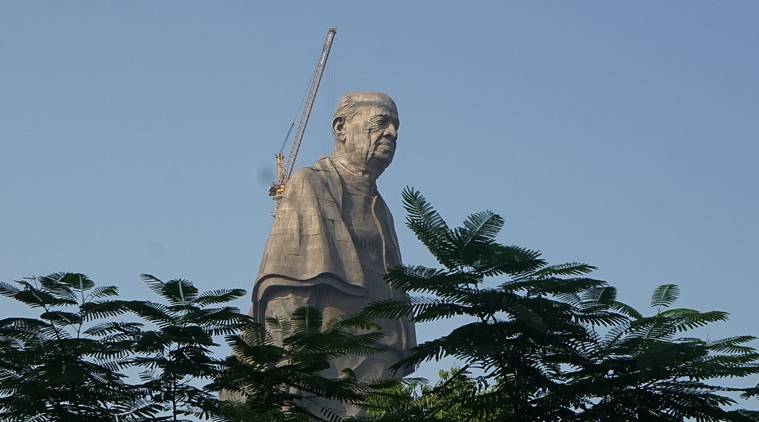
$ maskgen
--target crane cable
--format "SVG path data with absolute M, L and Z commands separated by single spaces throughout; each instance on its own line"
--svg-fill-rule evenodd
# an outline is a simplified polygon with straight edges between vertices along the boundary
M 298 107 L 292 120 L 291 121 L 289 128 L 285 137 L 280 147 L 279 152 L 281 155 L 284 151 L 284 149 L 290 137 L 293 128 L 300 115 L 302 109 L 307 95 L 309 90 L 307 87 L 299 103 Z

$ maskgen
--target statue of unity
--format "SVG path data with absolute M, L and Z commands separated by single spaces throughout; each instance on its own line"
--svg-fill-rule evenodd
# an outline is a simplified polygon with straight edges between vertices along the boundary
M 295 171 L 287 183 L 284 195 L 280 200 L 273 225 L 267 241 L 252 293 L 251 316 L 263 323 L 268 316 L 286 320 L 298 307 L 310 306 L 322 310 L 324 322 L 359 312 L 367 304 L 376 300 L 406 297 L 386 284 L 383 277 L 388 269 L 401 264 L 401 256 L 391 213 L 377 190 L 376 181 L 392 161 L 396 150 L 399 122 L 396 105 L 389 96 L 381 93 L 347 93 L 341 97 L 332 120 L 334 147 L 332 156 L 320 158 L 314 165 Z M 414 325 L 406 320 L 376 320 L 385 335 L 381 343 L 388 349 L 381 354 L 369 356 L 345 356 L 334 361 L 326 376 L 338 377 L 346 367 L 352 369 L 361 381 L 404 375 L 408 373 L 393 374 L 388 368 L 407 354 L 408 350 L 416 345 Z

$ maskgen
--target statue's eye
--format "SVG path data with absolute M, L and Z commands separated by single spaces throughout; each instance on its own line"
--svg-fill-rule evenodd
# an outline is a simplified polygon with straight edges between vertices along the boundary
M 386 117 L 382 116 L 377 116 L 373 118 L 372 118 L 370 122 L 372 127 L 375 128 L 380 129 L 378 128 L 383 128 L 388 125 L 388 120 Z

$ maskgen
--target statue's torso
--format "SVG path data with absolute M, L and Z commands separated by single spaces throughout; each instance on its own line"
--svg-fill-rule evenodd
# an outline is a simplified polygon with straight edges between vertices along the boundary
M 357 250 L 365 278 L 369 284 L 383 283 L 382 278 L 387 269 L 384 254 L 386 245 L 382 235 L 383 227 L 389 223 L 381 216 L 375 215 L 375 202 L 378 198 L 376 188 L 373 183 L 368 186 L 355 178 L 347 175 L 337 167 L 345 188 L 342 199 L 342 215 Z M 365 286 L 370 289 L 378 286 Z
M 325 320 L 358 312 L 368 303 L 383 299 L 404 297 L 403 293 L 390 288 L 384 280 L 384 275 L 388 269 L 401 263 L 392 218 L 374 184 L 368 185 L 339 169 L 328 158 L 317 163 L 314 167 L 302 170 L 295 174 L 288 186 L 268 241 L 253 294 L 254 305 L 251 313 L 261 322 L 267 317 L 286 317 L 299 306 L 313 306 L 324 312 Z M 343 358 L 337 366 L 356 368 L 360 378 L 384 377 L 388 367 L 406 354 L 416 343 L 413 324 L 405 320 L 383 320 L 376 321 L 385 335 L 381 342 L 389 348 L 385 354 L 369 357 Z

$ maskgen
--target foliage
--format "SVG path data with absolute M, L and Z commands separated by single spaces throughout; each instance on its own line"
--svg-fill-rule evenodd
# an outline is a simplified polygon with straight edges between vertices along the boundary
M 668 420 L 677 421 L 685 419 L 706 420 L 756 420 L 756 412 L 726 410 L 722 408 L 737 403 L 724 393 L 743 390 L 712 384 L 719 378 L 740 378 L 759 373 L 759 352 L 746 344 L 756 339 L 750 336 L 741 336 L 709 341 L 691 337 L 681 337 L 686 331 L 727 319 L 727 313 L 715 311 L 704 312 L 683 308 L 670 308 L 680 295 L 677 285 L 667 284 L 655 288 L 650 303 L 657 313 L 647 317 L 639 315 L 623 324 L 618 325 L 603 336 L 597 336 L 581 350 L 585 360 L 581 368 L 568 374 L 572 388 L 587 391 L 583 406 L 586 410 L 578 419 L 585 421 L 609 420 L 608 414 L 627 420 Z M 746 395 L 752 394 L 750 389 L 745 391 Z
M 0 319 L 0 421 L 166 421 L 210 418 L 220 422 L 265 421 L 299 422 L 343 420 L 389 422 L 474 421 L 546 421 L 595 422 L 623 420 L 698 421 L 759 421 L 758 411 L 733 410 L 739 395 L 745 399 L 759 398 L 759 386 L 744 388 L 721 386 L 725 378 L 741 379 L 759 373 L 759 354 L 751 345 L 755 337 L 739 336 L 709 341 L 694 336 L 690 331 L 727 319 L 727 313 L 675 307 L 680 287 L 668 283 L 655 289 L 649 302 L 654 311 L 648 316 L 617 300 L 617 289 L 589 276 L 595 267 L 581 263 L 549 265 L 537 251 L 496 242 L 504 219 L 488 210 L 468 216 L 461 227 L 451 228 L 419 192 L 407 188 L 403 194 L 408 226 L 438 261 L 440 268 L 407 265 L 389 270 L 385 280 L 393 287 L 414 294 L 411 298 L 373 302 L 362 314 L 325 322 L 317 309 L 302 307 L 287 319 L 269 319 L 263 325 L 225 304 L 246 294 L 240 289 L 201 292 L 189 281 L 178 279 L 165 282 L 146 274 L 142 278 L 163 302 L 117 300 L 116 286 L 98 286 L 82 273 L 58 273 L 0 285 L 0 293 L 39 311 L 39 317 Z M 443 336 L 420 344 L 393 368 L 414 367 L 423 362 L 454 356 L 463 366 L 442 374 L 433 387 L 418 379 L 362 383 L 349 369 L 336 379 L 324 377 L 332 359 L 346 355 L 365 355 L 380 352 L 376 318 L 411 318 L 418 323 L 456 318 L 465 322 Z M 366 407 L 369 417 L 343 418 L 343 406 Z M 214 350 L 223 335 L 233 355 L 218 359 Z M 123 374 L 134 367 L 142 372 L 138 383 Z
M 387 384 L 379 382 L 375 385 L 359 382 L 350 370 L 338 379 L 328 379 L 320 373 L 329 367 L 331 359 L 347 354 L 363 355 L 383 351 L 377 342 L 382 335 L 367 318 L 361 316 L 323 323 L 321 314 L 314 308 L 300 308 L 288 320 L 270 320 L 267 328 L 230 306 L 219 306 L 244 295 L 246 291 L 238 289 L 201 292 L 189 281 L 180 279 L 164 282 L 153 276 L 143 274 L 143 279 L 163 302 L 115 300 L 118 290 L 112 286 L 97 287 L 86 275 L 75 273 L 58 273 L 17 282 L 20 288 L 6 283 L 0 284 L 0 293 L 41 311 L 40 318 L 7 318 L 0 321 L 0 421 L 154 421 L 213 419 L 221 421 L 300 421 L 341 419 L 342 415 L 334 406 L 342 402 L 360 405 L 368 393 Z M 216 357 L 216 338 L 224 336 L 236 354 L 224 359 Z M 133 384 L 123 373 L 131 368 L 140 370 L 140 381 Z M 220 401 L 217 394 L 221 391 L 237 397 L 236 401 Z M 140 321 L 124 321 L 127 312 L 138 316 Z M 273 342 L 273 335 L 277 335 L 281 342 Z
M 213 337 L 238 332 L 248 321 L 247 315 L 241 314 L 237 308 L 228 306 L 212 307 L 244 296 L 246 291 L 239 289 L 225 289 L 201 292 L 189 281 L 180 279 L 164 282 L 151 275 L 142 275 L 144 282 L 163 299 L 164 303 L 145 301 L 126 301 L 128 309 L 155 325 L 155 329 L 141 331 L 131 350 L 135 355 L 129 363 L 143 370 L 140 375 L 142 382 L 138 387 L 149 393 L 150 401 L 163 412 L 171 415 L 154 420 L 178 420 L 182 417 L 193 416 L 197 418 L 209 416 L 219 408 L 217 396 L 198 385 L 198 380 L 213 380 L 222 370 L 222 360 L 214 356 L 213 347 L 218 346 Z
M 470 399 L 470 395 L 478 391 L 477 380 L 471 377 L 469 372 L 455 367 L 452 371 L 439 370 L 439 381 L 433 386 L 429 386 L 426 380 L 417 378 L 411 378 L 405 379 L 379 393 L 372 394 L 368 400 L 369 413 L 375 422 L 386 422 L 404 420 L 412 420 L 421 422 L 430 421 L 471 421 L 482 422 L 498 420 L 494 414 L 477 416 L 464 404 Z
M 227 414 L 233 416 L 231 420 L 338 420 L 343 416 L 338 408 L 333 407 L 339 402 L 359 405 L 372 389 L 384 387 L 382 383 L 375 385 L 361 383 L 349 369 L 340 378 L 334 379 L 325 378 L 321 373 L 329 368 L 331 360 L 346 355 L 369 355 L 383 350 L 378 342 L 382 335 L 374 324 L 363 316 L 350 317 L 329 322 L 325 325 L 320 312 L 316 308 L 305 307 L 297 309 L 289 319 L 269 319 L 266 326 L 252 322 L 241 334 L 226 336 L 235 353 L 226 360 L 225 372 L 209 387 L 215 390 L 223 390 L 239 402 L 237 406 L 230 405 Z
M 457 382 L 456 405 L 458 420 L 593 421 L 616 420 L 682 420 L 690 417 L 700 420 L 749 420 L 751 412 L 722 410 L 734 402 L 723 393 L 749 390 L 710 385 L 704 380 L 721 377 L 742 377 L 757 373 L 758 354 L 746 344 L 754 338 L 745 336 L 711 342 L 698 339 L 676 338 L 677 333 L 725 319 L 726 313 L 667 308 L 677 299 L 678 287 L 667 284 L 656 289 L 651 302 L 658 314 L 647 318 L 631 307 L 616 300 L 616 290 L 604 282 L 587 276 L 595 267 L 581 263 L 548 265 L 535 250 L 499 244 L 496 240 L 504 219 L 488 210 L 468 216 L 462 227 L 451 228 L 419 192 L 407 188 L 403 195 L 408 225 L 443 268 L 404 266 L 390 270 L 385 279 L 394 287 L 419 295 L 407 300 L 386 300 L 371 304 L 366 311 L 370 317 L 394 318 L 409 317 L 418 322 L 444 320 L 457 316 L 469 321 L 444 336 L 421 344 L 394 367 L 399 368 L 451 356 L 463 362 L 462 375 L 469 371 L 478 375 Z M 394 413 L 397 402 L 383 412 L 399 421 L 453 420 L 441 412 L 439 405 L 451 398 L 434 391 L 432 395 L 422 393 L 415 404 Z
M 476 417 L 496 408 L 505 415 L 531 420 L 555 420 L 567 414 L 574 403 L 556 394 L 561 388 L 562 367 L 576 361 L 575 342 L 588 340 L 584 323 L 609 325 L 625 320 L 624 307 L 611 299 L 610 288 L 602 281 L 581 276 L 591 271 L 594 267 L 578 263 L 548 266 L 538 252 L 515 246 L 502 245 L 494 241 L 504 222 L 501 217 L 489 211 L 475 213 L 466 219 L 463 227 L 451 229 L 420 193 L 406 189 L 404 193 L 404 205 L 408 213 L 407 224 L 443 267 L 439 269 L 416 266 L 404 266 L 390 270 L 385 278 L 393 287 L 415 293 L 425 293 L 426 297 L 413 297 L 410 301 L 388 300 L 371 304 L 367 310 L 370 316 L 387 318 L 410 317 L 419 323 L 464 315 L 470 321 L 440 338 L 420 344 L 396 368 L 452 356 L 462 361 L 464 370 L 479 371 L 477 389 L 461 404 Z M 485 287 L 485 280 L 493 275 L 509 278 L 497 287 Z M 582 303 L 576 305 L 570 301 L 574 297 L 583 297 Z
M 132 420 L 138 420 L 155 412 L 154 404 L 139 401 L 140 391 L 124 383 L 124 375 L 119 371 L 129 364 L 130 349 L 139 332 L 139 323 L 114 322 L 109 320 L 127 311 L 121 302 L 109 299 L 117 295 L 118 291 L 114 286 L 96 287 L 86 275 L 74 273 L 57 273 L 46 276 L 17 281 L 15 285 L 0 282 L 0 293 L 39 311 L 38 318 L 7 318 L 0 320 L 0 420 L 15 421 L 63 421 L 72 420 L 95 421 Z

